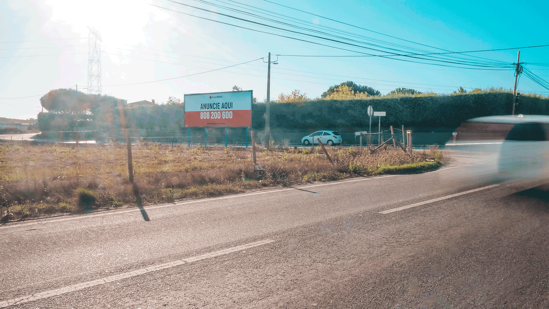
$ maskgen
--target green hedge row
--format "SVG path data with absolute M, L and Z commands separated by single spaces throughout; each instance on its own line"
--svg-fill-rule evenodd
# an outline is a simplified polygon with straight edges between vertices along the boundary
M 405 125 L 409 127 L 457 127 L 468 119 L 476 117 L 496 115 L 511 115 L 513 95 L 509 93 L 499 92 L 490 92 L 488 93 L 468 94 L 437 96 L 423 96 L 392 98 L 377 98 L 366 100 L 351 100 L 347 101 L 331 100 L 323 100 L 304 102 L 302 106 L 291 103 L 279 103 L 271 104 L 271 128 L 302 129 L 343 128 L 364 128 L 369 126 L 369 118 L 367 114 L 367 109 L 370 104 L 375 111 L 387 111 L 387 116 L 382 119 L 382 123 L 386 126 L 392 125 L 396 126 Z M 549 99 L 529 96 L 522 96 L 519 104 L 516 109 L 516 114 L 538 114 L 549 115 Z M 256 104 L 253 110 L 253 128 L 263 128 L 265 123 L 263 116 L 265 109 L 264 104 Z M 377 118 L 372 122 L 377 124 Z
M 488 92 L 484 93 L 435 96 L 421 96 L 393 98 L 374 98 L 366 100 L 321 100 L 298 103 L 271 103 L 271 131 L 307 131 L 330 128 L 345 129 L 351 132 L 358 128 L 367 128 L 369 124 L 367 109 L 370 104 L 375 111 L 386 111 L 387 116 L 382 118 L 382 123 L 385 127 L 391 125 L 398 127 L 402 125 L 419 128 L 423 127 L 434 128 L 440 127 L 455 128 L 468 119 L 476 117 L 511 114 L 513 97 L 511 93 L 501 92 Z M 158 105 L 157 106 L 124 108 L 128 128 L 143 129 L 150 131 L 179 131 L 184 133 L 184 105 Z M 38 117 L 40 130 L 44 131 L 59 130 L 72 130 L 76 124 L 76 116 L 40 113 Z M 97 110 L 95 115 L 78 117 L 93 119 L 98 129 L 105 131 L 120 131 L 120 113 L 117 109 Z M 549 115 L 549 98 L 542 98 L 523 95 L 516 109 L 516 114 L 538 114 Z M 252 112 L 252 127 L 257 130 L 263 130 L 265 125 L 265 104 L 254 104 Z M 377 119 L 373 119 L 373 123 L 377 125 Z

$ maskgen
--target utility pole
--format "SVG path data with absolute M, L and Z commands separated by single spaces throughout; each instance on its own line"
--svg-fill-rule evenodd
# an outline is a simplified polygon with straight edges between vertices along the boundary
M 268 58 L 268 68 L 267 89 L 266 109 L 265 128 L 266 138 L 268 139 L 267 144 L 269 144 L 270 140 L 270 82 L 271 62 L 271 54 L 269 51 Z
M 517 83 L 519 74 L 522 73 L 522 68 L 520 65 L 520 51 L 519 49 L 518 53 L 516 66 L 515 77 L 513 95 L 513 104 L 512 113 L 513 117 L 515 113 L 515 109 L 517 94 Z
M 271 54 L 269 51 L 268 58 L 268 67 L 267 88 L 267 95 L 266 104 L 265 125 L 265 130 L 267 141 L 267 145 L 269 145 L 271 135 L 270 134 L 270 85 L 271 67 L 271 63 L 274 64 L 278 64 L 278 59 L 272 62 L 271 61 Z

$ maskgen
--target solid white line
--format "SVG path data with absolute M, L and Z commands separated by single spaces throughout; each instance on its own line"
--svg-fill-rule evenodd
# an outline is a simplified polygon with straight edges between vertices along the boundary
M 491 185 L 484 187 L 475 189 L 463 192 L 450 195 L 443 197 L 430 200 L 413 204 L 396 208 L 387 210 L 380 212 L 382 214 L 387 214 L 403 210 L 428 204 L 440 201 L 449 199 L 463 195 L 472 193 L 492 188 L 499 186 L 499 184 L 493 184 L 495 185 Z
M 185 264 L 216 257 L 268 244 L 274 242 L 274 240 L 267 239 L 261 241 L 255 242 L 201 255 L 171 262 L 157 265 L 137 270 L 86 282 L 81 283 L 57 289 L 17 298 L 3 301 L 0 301 L 0 308 L 4 308 L 13 305 L 17 305 L 64 294 L 84 289 L 86 288 L 100 285 L 153 272 L 165 269 L 176 267 Z
M 484 143 L 448 143 L 443 146 L 455 146 L 472 145 L 492 145 L 501 144 L 504 142 L 488 142 Z
M 211 202 L 213 201 L 231 199 L 252 196 L 257 195 L 277 193 L 287 191 L 295 190 L 295 188 L 300 189 L 312 188 L 316 187 L 337 185 L 363 181 L 382 179 L 390 177 L 402 176 L 400 175 L 388 175 L 386 176 L 372 177 L 333 182 L 304 186 L 274 190 L 263 191 L 244 194 L 240 194 L 218 197 L 214 198 L 200 199 L 190 201 L 154 206 L 146 206 L 144 210 L 151 210 L 163 208 L 172 207 L 191 204 Z M 32 222 L 17 224 L 13 224 L 2 226 L 0 226 L 0 230 L 10 228 L 22 227 L 31 225 L 51 223 L 91 218 L 135 212 L 140 212 L 139 208 L 132 208 L 134 209 L 119 211 L 109 212 L 94 214 L 84 215 L 58 219 L 48 219 Z

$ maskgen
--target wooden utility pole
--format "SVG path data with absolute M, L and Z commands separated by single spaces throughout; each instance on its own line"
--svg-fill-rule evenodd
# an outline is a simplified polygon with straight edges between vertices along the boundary
M 520 51 L 519 49 L 518 53 L 516 66 L 515 77 L 513 95 L 513 103 L 512 114 L 514 117 L 515 111 L 516 100 L 517 94 L 517 85 L 518 77 L 521 72 L 520 71 Z
M 266 109 L 265 122 L 265 132 L 267 140 L 267 145 L 269 145 L 270 139 L 270 86 L 271 58 L 271 54 L 269 51 L 268 58 L 268 68 L 267 89 Z
M 128 171 L 129 175 L 129 183 L 133 183 L 134 178 L 133 173 L 132 152 L 131 145 L 131 140 L 127 131 L 126 124 L 126 122 L 123 109 L 121 104 L 119 100 L 118 105 L 118 106 L 120 114 L 120 121 L 122 126 L 123 132 L 123 134 L 126 140 L 127 148 Z

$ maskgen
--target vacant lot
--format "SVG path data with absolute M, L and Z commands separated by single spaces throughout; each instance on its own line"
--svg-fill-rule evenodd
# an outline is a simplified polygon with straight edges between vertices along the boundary
M 16 220 L 58 213 L 73 213 L 112 208 L 136 204 L 136 193 L 144 204 L 171 202 L 177 199 L 210 197 L 268 186 L 287 186 L 317 181 L 328 181 L 360 176 L 369 176 L 388 173 L 415 173 L 437 169 L 442 163 L 442 153 L 437 149 L 415 152 L 411 156 L 398 149 L 387 147 L 372 154 L 370 150 L 329 148 L 328 151 L 333 161 L 332 165 L 319 147 L 305 149 L 279 148 L 269 151 L 259 148 L 256 159 L 264 171 L 263 176 L 254 171 L 251 148 L 197 147 L 193 148 L 155 144 L 141 144 L 133 146 L 133 163 L 136 188 L 131 185 L 128 178 L 126 146 L 120 144 L 101 146 L 0 144 L 0 204 L 2 221 Z

